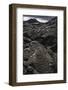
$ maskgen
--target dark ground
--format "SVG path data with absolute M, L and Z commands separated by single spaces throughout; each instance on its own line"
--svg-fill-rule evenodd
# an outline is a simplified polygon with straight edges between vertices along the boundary
M 57 73 L 57 17 L 55 17 L 53 18 L 46 23 L 44 23 L 40 22 L 35 19 L 31 19 L 27 21 L 23 21 L 23 39 L 24 37 L 23 41 L 23 45 L 24 49 L 23 48 L 24 53 L 23 62 L 23 73 L 24 75 L 31 74 L 40 74 L 45 73 L 43 74 L 48 73 Z

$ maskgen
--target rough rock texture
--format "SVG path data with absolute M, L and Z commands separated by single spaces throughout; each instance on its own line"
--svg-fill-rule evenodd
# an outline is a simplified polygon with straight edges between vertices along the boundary
M 24 27 L 23 32 L 23 45 L 24 49 L 23 52 L 24 50 L 23 59 L 24 59 L 23 62 L 23 74 L 27 75 L 28 74 L 35 74 L 50 73 L 57 73 L 57 17 L 55 17 L 53 18 L 49 21 L 46 23 L 41 23 L 35 19 L 31 19 L 27 21 L 23 21 L 23 29 Z

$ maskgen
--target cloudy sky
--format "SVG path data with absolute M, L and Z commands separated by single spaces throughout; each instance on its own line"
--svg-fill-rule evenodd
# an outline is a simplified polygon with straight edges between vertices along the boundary
M 23 20 L 26 21 L 30 19 L 36 19 L 40 22 L 44 22 L 43 23 L 47 22 L 56 16 L 43 16 L 31 15 L 23 15 Z

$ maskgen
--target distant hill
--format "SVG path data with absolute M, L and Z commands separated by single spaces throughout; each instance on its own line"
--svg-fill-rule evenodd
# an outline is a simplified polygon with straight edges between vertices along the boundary
M 36 19 L 28 19 L 30 20 L 24 21 L 24 22 L 32 24 L 35 23 L 41 23 Z

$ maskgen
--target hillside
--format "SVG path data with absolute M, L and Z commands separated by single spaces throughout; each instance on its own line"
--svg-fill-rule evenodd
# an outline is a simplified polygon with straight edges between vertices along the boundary
M 23 21 L 23 36 L 24 40 L 23 38 L 24 44 L 23 42 L 24 52 L 24 61 L 22 62 L 24 62 L 23 66 L 24 64 L 23 74 L 35 74 L 40 73 L 38 74 L 45 73 L 57 73 L 57 17 L 55 17 L 53 18 L 47 22 L 45 23 L 39 22 L 38 20 L 34 19 L 30 19 L 27 21 Z

